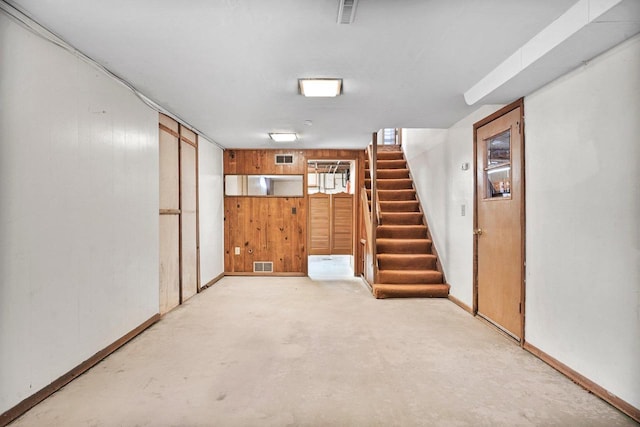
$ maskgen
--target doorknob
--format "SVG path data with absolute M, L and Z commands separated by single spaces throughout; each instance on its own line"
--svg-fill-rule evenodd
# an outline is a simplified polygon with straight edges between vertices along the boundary
M 483 230 L 480 228 L 478 228 L 473 231 L 474 236 L 475 235 L 479 235 L 478 236 L 483 234 Z

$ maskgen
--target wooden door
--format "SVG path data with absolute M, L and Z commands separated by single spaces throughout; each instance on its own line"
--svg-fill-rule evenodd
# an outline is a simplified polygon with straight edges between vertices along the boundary
M 477 313 L 518 339 L 523 339 L 524 251 L 524 203 L 522 105 L 519 103 L 508 107 L 497 116 L 493 116 L 485 123 L 479 122 L 475 130 L 476 164 L 476 228 L 474 232 L 476 236 L 476 303 Z
M 309 255 L 326 255 L 331 254 L 331 243 L 330 239 L 331 229 L 330 195 L 323 193 L 316 193 L 308 196 L 309 210 Z
M 197 227 L 197 137 L 195 133 L 181 126 L 180 131 L 180 206 L 181 218 L 180 222 L 181 240 L 181 303 L 197 293 L 198 289 L 198 257 L 197 250 L 198 246 Z
M 344 193 L 332 194 L 331 201 L 331 254 L 341 254 L 348 255 L 353 253 L 353 195 Z
M 160 115 L 159 146 L 159 211 L 160 215 L 159 222 L 159 255 L 160 259 L 159 286 L 159 310 L 161 315 L 169 311 L 180 303 L 180 250 L 179 223 L 180 219 L 179 194 L 180 190 L 179 183 L 179 130 L 177 122 L 164 115 Z

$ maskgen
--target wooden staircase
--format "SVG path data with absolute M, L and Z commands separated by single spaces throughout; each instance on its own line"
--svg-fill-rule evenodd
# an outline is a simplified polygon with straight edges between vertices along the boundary
M 376 260 L 378 264 L 378 273 L 377 278 L 372 285 L 373 293 L 376 298 L 404 297 L 448 297 L 449 285 L 444 283 L 443 272 L 438 268 L 436 256 L 420 204 L 418 200 L 404 155 L 399 146 L 379 146 L 377 151 L 376 174 L 376 181 L 378 204 L 378 224 L 376 228 Z M 369 203 L 371 205 L 371 177 L 368 160 L 365 166 L 365 186 Z

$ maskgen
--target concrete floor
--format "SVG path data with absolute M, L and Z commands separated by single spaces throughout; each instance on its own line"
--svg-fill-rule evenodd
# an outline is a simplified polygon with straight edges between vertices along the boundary
M 18 420 L 12 426 L 330 426 L 468 426 L 612 426 L 635 425 L 633 421 L 520 348 L 514 342 L 445 299 L 374 300 L 359 279 L 315 281 L 308 278 L 227 277 L 164 317 L 161 321 Z
M 310 255 L 308 258 L 308 276 L 313 280 L 334 280 L 354 277 L 354 273 L 351 255 Z

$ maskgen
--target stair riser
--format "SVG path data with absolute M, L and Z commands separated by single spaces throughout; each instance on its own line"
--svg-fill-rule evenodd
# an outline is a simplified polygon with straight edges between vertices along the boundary
M 401 240 L 383 243 L 379 242 L 377 244 L 377 250 L 378 254 L 382 254 L 386 253 L 393 254 L 427 254 L 431 253 L 431 242 L 425 239 L 424 241 L 418 242 L 405 243 Z
M 376 175 L 378 179 L 409 179 L 409 171 L 406 169 L 381 169 L 383 170 L 378 170 Z
M 378 190 L 390 190 L 413 189 L 413 183 L 411 179 L 377 179 L 377 186 Z M 371 179 L 365 179 L 365 187 L 369 190 L 371 187 Z
M 378 190 L 378 199 L 381 201 L 385 201 L 414 200 L 416 199 L 414 190 Z M 368 197 L 371 198 L 371 192 L 369 189 L 367 192 Z
M 418 255 L 404 255 L 398 256 L 378 255 L 378 265 L 380 270 L 436 270 L 436 256 Z
M 379 227 L 377 231 L 377 237 L 380 238 L 407 239 L 418 239 L 427 238 L 427 231 L 426 226 L 411 226 L 411 228 L 406 228 L 399 226 L 394 228 L 388 227 Z
M 373 293 L 375 298 L 389 298 L 408 297 L 415 298 L 419 297 L 426 298 L 447 298 L 449 291 L 449 285 L 445 284 L 419 285 L 395 285 L 381 284 L 377 285 L 373 284 Z
M 377 159 L 380 160 L 402 160 L 404 159 L 403 152 L 401 151 L 378 151 L 377 154 Z
M 383 225 L 423 225 L 423 217 L 421 213 L 381 213 L 380 215 Z
M 378 190 L 409 190 L 413 189 L 413 183 L 411 179 L 377 179 L 377 186 Z
M 379 271 L 379 282 L 387 284 L 442 284 L 442 274 L 437 271 L 414 271 Z
M 406 190 L 404 191 L 378 191 L 378 197 L 380 201 L 408 200 L 415 200 L 416 198 L 415 194 L 415 190 Z
M 381 201 L 380 206 L 381 212 L 419 212 L 419 203 L 416 201 L 403 201 L 395 202 Z
M 406 169 L 406 161 L 404 160 L 378 160 L 376 166 L 378 170 L 383 169 Z

